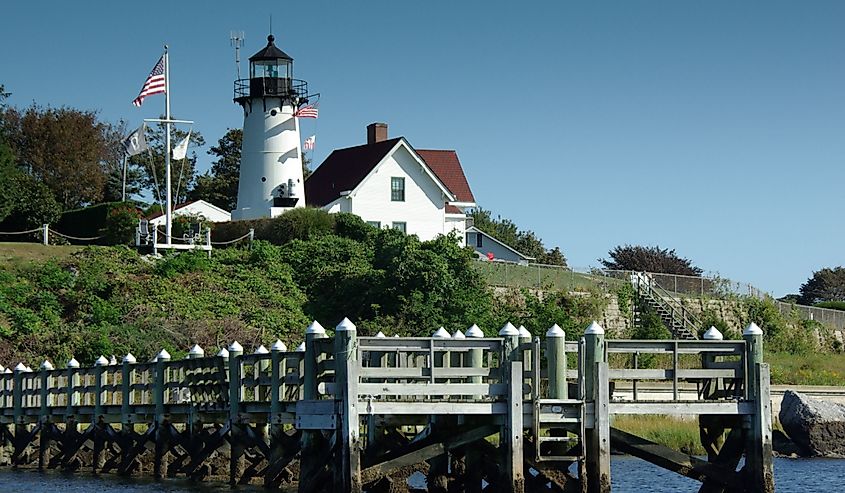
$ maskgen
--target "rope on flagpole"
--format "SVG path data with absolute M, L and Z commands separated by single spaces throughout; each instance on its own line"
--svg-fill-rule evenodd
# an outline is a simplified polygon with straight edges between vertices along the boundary
M 150 169 L 153 176 L 155 188 L 154 190 L 157 201 L 162 211 L 163 211 L 163 203 L 161 199 L 161 194 L 154 163 L 153 164 L 152 148 L 148 146 L 148 165 Z
M 186 149 L 185 157 L 182 158 L 179 176 L 177 183 L 175 196 L 175 200 L 178 201 L 180 187 L 183 176 L 184 171 L 185 163 L 187 159 L 187 148 L 190 144 L 190 138 L 192 131 L 192 126 L 191 126 L 187 135 L 188 143 Z M 186 184 L 186 190 L 187 188 L 187 182 Z

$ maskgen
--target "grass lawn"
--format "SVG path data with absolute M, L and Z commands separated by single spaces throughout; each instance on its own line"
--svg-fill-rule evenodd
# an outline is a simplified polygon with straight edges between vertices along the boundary
M 483 276 L 488 285 L 521 288 L 538 289 L 551 288 L 557 290 L 575 291 L 595 289 L 606 290 L 610 288 L 615 289 L 625 281 L 571 271 L 567 269 L 548 266 L 530 265 L 521 265 L 499 262 L 476 261 L 473 265 Z
M 691 455 L 701 455 L 705 453 L 700 441 L 698 419 L 681 419 L 660 415 L 617 415 L 612 417 L 611 426 L 643 438 Z
M 765 353 L 763 360 L 771 365 L 771 384 L 814 385 L 837 386 L 845 386 L 845 353 L 814 353 L 799 355 L 784 353 Z
M 0 242 L 0 266 L 19 265 L 27 263 L 31 261 L 43 261 L 51 258 L 62 259 L 86 247 L 80 246 L 45 245 L 38 243 L 18 243 Z

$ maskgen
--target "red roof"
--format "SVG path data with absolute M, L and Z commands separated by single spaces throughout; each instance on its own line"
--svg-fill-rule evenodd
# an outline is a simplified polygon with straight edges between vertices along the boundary
M 305 182 L 306 203 L 313 206 L 322 207 L 339 198 L 341 192 L 353 190 L 385 156 L 396 144 L 402 138 L 395 138 L 373 144 L 367 144 L 333 151 L 326 159 L 308 178 Z
M 462 202 L 476 202 L 468 183 L 455 150 L 418 150 L 416 151 L 438 178 L 456 197 L 457 201 Z
M 319 207 L 325 206 L 340 197 L 340 192 L 353 190 L 375 167 L 402 138 L 398 137 L 373 144 L 368 144 L 333 151 L 305 182 L 306 204 Z M 418 150 L 417 153 L 448 190 L 461 202 L 476 202 L 465 176 L 456 152 L 452 150 Z M 462 213 L 457 207 L 446 205 L 446 213 Z

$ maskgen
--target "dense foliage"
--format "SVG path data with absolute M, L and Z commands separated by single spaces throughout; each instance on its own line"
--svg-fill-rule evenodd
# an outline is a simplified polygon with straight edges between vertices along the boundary
M 185 252 L 154 260 L 125 247 L 90 247 L 61 262 L 0 266 L 0 362 L 24 359 L 31 361 L 46 357 L 62 362 L 72 355 L 87 364 L 101 354 L 122 354 L 130 350 L 140 358 L 149 358 L 163 347 L 178 357 L 195 342 L 211 351 L 236 339 L 248 348 L 280 338 L 293 348 L 302 340 L 304 328 L 314 318 L 330 329 L 345 316 L 353 320 L 365 336 L 381 330 L 392 334 L 427 335 L 441 325 L 452 331 L 478 324 L 491 336 L 507 321 L 524 325 L 539 334 L 555 322 L 576 333 L 602 314 L 606 297 L 547 293 L 542 298 L 518 289 L 495 297 L 473 266 L 473 251 L 459 246 L 455 238 L 443 237 L 424 242 L 395 230 L 382 230 L 370 227 L 354 216 L 335 215 L 331 225 L 321 224 L 319 214 L 308 210 L 276 218 L 266 227 L 287 240 L 278 245 L 258 240 L 250 246 L 215 250 L 210 259 L 205 252 Z
M 624 270 L 694 276 L 700 276 L 703 270 L 692 265 L 692 261 L 678 256 L 674 250 L 662 249 L 658 246 L 639 246 L 625 245 L 616 247 L 608 252 L 610 259 L 599 259 L 600 263 L 607 269 L 614 270 Z
M 493 218 L 491 211 L 479 207 L 472 211 L 473 225 L 477 228 L 502 242 L 526 256 L 534 257 L 536 262 L 541 264 L 566 266 L 566 259 L 558 246 L 548 250 L 532 230 L 520 230 L 513 221 L 499 217 Z
M 114 143 L 118 138 L 110 124 L 100 121 L 95 112 L 65 107 L 56 108 L 33 105 L 24 110 L 9 108 L 2 113 L 2 121 L 9 143 L 17 158 L 19 168 L 46 185 L 63 208 L 73 208 L 97 202 L 102 199 L 107 180 L 106 163 L 120 161 L 120 152 Z
M 845 301 L 845 268 L 840 266 L 832 268 L 824 268 L 814 272 L 812 277 L 807 280 L 800 288 L 800 294 L 798 301 L 800 304 L 811 305 L 822 302 L 831 301 Z

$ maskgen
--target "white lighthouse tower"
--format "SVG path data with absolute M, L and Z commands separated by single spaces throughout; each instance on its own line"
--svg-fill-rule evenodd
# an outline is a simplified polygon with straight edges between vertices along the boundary
M 293 79 L 293 59 L 274 45 L 274 35 L 269 35 L 266 47 L 249 58 L 250 66 L 249 78 L 235 81 L 234 101 L 242 106 L 244 111 L 243 135 L 237 206 L 232 213 L 233 220 L 273 217 L 293 208 L 305 206 L 305 201 L 298 121 L 294 114 L 300 105 L 307 103 L 307 82 Z

